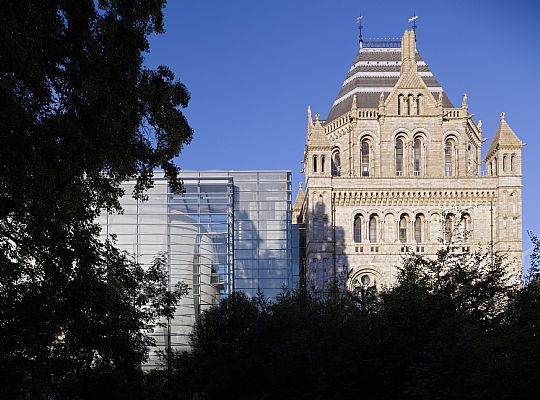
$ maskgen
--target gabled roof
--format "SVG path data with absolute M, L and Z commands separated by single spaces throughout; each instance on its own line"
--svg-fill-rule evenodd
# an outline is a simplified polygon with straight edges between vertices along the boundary
M 505 113 L 503 112 L 500 116 L 500 123 L 492 142 L 486 156 L 488 158 L 500 147 L 506 147 L 520 149 L 523 147 L 523 144 L 516 134 L 511 128 L 508 124 L 505 119 Z
M 400 78 L 401 64 L 401 38 L 384 40 L 368 40 L 364 41 L 350 69 L 338 94 L 326 121 L 329 122 L 347 113 L 351 108 L 353 95 L 357 94 L 358 108 L 378 108 L 380 96 L 382 92 L 386 98 Z M 435 98 L 438 98 L 438 93 L 443 91 L 443 107 L 452 108 L 453 106 L 440 84 L 434 76 L 427 65 L 418 52 L 415 53 L 418 74 Z

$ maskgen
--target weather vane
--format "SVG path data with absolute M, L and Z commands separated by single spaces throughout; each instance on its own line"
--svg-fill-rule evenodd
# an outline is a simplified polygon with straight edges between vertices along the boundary
M 412 28 L 415 35 L 416 38 L 416 30 L 417 24 L 416 26 L 416 21 L 418 18 L 418 16 L 416 15 L 408 19 L 408 23 L 413 22 L 413 24 Z
M 363 29 L 362 22 L 363 16 L 361 15 L 359 16 L 358 16 L 356 20 L 359 25 L 359 42 L 361 48 L 363 44 L 363 42 L 362 27 Z

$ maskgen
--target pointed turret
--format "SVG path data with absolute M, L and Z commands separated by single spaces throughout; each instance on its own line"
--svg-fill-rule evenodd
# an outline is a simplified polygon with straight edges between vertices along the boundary
M 489 149 L 486 156 L 487 175 L 521 175 L 521 150 L 524 145 L 506 121 L 505 114 L 503 111 L 500 115 L 500 123 Z
M 295 223 L 299 223 L 298 218 L 300 216 L 305 196 L 304 192 L 303 191 L 302 184 L 300 181 L 299 186 L 298 193 L 294 204 L 292 210 L 292 215 L 294 224 Z

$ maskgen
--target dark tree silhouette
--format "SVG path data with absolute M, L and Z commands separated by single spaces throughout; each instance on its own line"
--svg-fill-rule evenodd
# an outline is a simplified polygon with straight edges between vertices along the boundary
M 181 184 L 171 160 L 191 138 L 192 131 L 180 109 L 188 104 L 189 93 L 168 68 L 160 65 L 155 71 L 143 66 L 143 53 L 149 51 L 148 35 L 163 32 L 162 0 L 38 0 L 2 2 L 0 17 L 0 168 L 0 366 L 0 398 L 104 398 L 121 397 L 137 390 L 124 390 L 135 375 L 139 374 L 149 340 L 145 330 L 160 317 L 168 315 L 180 292 L 167 293 L 160 262 L 146 272 L 121 253 L 97 240 L 98 228 L 94 221 L 100 209 L 119 210 L 120 182 L 130 178 L 138 179 L 134 196 L 144 197 L 144 190 L 152 185 L 152 174 L 155 167 L 162 167 L 176 192 L 181 190 Z

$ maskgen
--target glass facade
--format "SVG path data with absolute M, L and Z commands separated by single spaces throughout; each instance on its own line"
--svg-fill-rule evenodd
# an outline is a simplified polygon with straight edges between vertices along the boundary
M 149 366 L 157 362 L 156 351 L 163 350 L 169 345 L 177 349 L 187 349 L 191 328 L 201 312 L 235 290 L 242 291 L 253 297 L 260 289 L 266 297 L 274 297 L 285 287 L 295 287 L 299 281 L 297 263 L 293 263 L 291 221 L 291 173 L 286 171 L 216 171 L 191 172 L 182 172 L 185 191 L 181 196 L 171 193 L 162 173 L 156 172 L 154 187 L 147 192 L 148 200 L 138 201 L 132 198 L 133 182 L 128 182 L 123 186 L 126 194 L 121 200 L 124 214 L 103 214 L 98 218 L 102 228 L 101 235 L 103 239 L 115 234 L 117 247 L 130 252 L 140 264 L 149 265 L 159 255 L 165 255 L 171 288 L 180 280 L 188 284 L 189 294 L 183 297 L 177 307 L 174 319 L 168 322 L 166 328 L 156 328 L 154 335 L 157 345 L 152 351 Z

